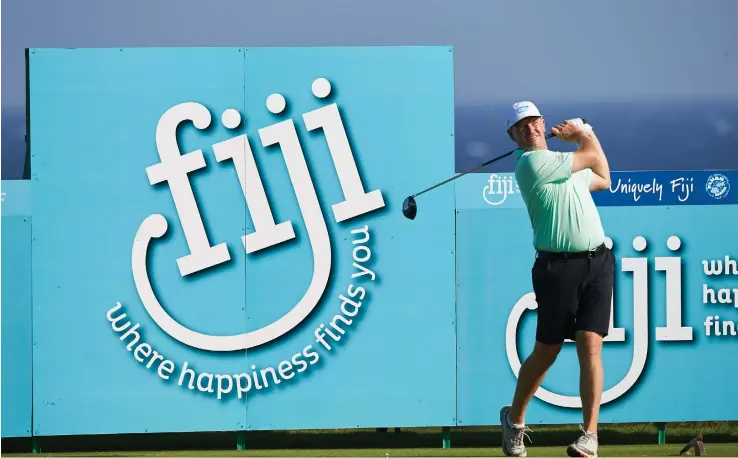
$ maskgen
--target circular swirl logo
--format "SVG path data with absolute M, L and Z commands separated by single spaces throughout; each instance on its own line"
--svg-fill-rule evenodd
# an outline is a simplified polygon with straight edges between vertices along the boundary
M 725 198 L 728 194 L 730 189 L 730 183 L 728 179 L 725 175 L 718 173 L 710 175 L 706 182 L 706 190 L 709 195 L 715 199 L 721 199 Z

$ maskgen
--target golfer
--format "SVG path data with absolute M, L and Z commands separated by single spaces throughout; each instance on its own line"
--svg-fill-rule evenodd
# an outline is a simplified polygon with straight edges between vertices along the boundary
M 589 125 L 571 121 L 552 127 L 551 132 L 564 141 L 577 143 L 578 149 L 574 152 L 549 151 L 546 141 L 546 123 L 534 103 L 526 101 L 513 104 L 507 124 L 508 136 L 517 143 L 515 176 L 531 222 L 536 257 L 532 269 L 532 282 L 537 304 L 538 319 L 534 349 L 522 365 L 511 405 L 501 409 L 500 418 L 503 429 L 502 441 L 503 451 L 507 456 L 527 456 L 523 438 L 528 430 L 525 425 L 526 408 L 559 353 L 565 338 L 576 341 L 580 370 L 580 393 L 583 409 L 582 435 L 566 449 L 569 456 L 597 456 L 598 448 L 597 426 L 603 382 L 603 369 L 601 359 L 602 342 L 609 329 L 614 270 L 614 255 L 604 244 L 605 236 L 598 212 L 590 192 L 610 188 L 610 173 L 606 157 L 597 138 Z

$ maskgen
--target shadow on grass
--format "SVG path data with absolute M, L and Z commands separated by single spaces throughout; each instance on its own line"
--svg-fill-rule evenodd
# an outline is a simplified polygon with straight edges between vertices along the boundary
M 266 431 L 244 431 L 246 446 L 248 450 L 301 449 L 378 449 L 441 448 L 442 444 L 441 432 L 439 428 L 400 428 L 340 430 Z M 42 453 L 95 452 L 112 451 L 236 450 L 238 431 L 227 432 L 138 434 L 41 437 L 37 438 Z M 701 431 L 706 444 L 717 443 L 738 442 L 738 422 L 667 423 L 666 438 L 668 444 L 685 444 Z M 599 432 L 601 445 L 633 445 L 657 443 L 657 425 L 652 424 L 633 424 L 601 425 Z M 499 447 L 501 439 L 499 427 L 451 427 L 451 444 L 453 448 L 477 448 Z M 530 425 L 532 446 L 564 446 L 575 440 L 579 433 L 579 427 L 575 425 L 548 426 L 542 425 Z M 11 438 L 2 440 L 2 453 L 29 453 L 32 449 L 31 438 Z

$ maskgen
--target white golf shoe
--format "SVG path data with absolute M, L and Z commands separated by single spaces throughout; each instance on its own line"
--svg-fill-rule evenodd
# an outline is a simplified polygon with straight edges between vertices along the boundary
M 506 456 L 523 457 L 528 456 L 524 442 L 524 438 L 528 437 L 529 441 L 531 439 L 524 433 L 533 431 L 524 426 L 522 427 L 517 427 L 509 422 L 509 413 L 511 406 L 504 406 L 500 412 L 500 420 L 502 427 L 502 446 L 503 452 Z
M 596 435 L 587 432 L 580 426 L 582 434 L 576 441 L 567 447 L 567 454 L 571 457 L 598 457 L 598 440 Z

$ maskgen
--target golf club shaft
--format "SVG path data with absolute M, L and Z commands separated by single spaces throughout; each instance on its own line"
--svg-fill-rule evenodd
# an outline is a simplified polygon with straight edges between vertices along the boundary
M 456 175 L 448 179 L 422 191 L 413 195 L 413 197 L 416 197 L 435 188 L 460 177 L 492 163 L 507 156 L 508 156 L 514 152 L 514 150 L 509 152 L 490 160 L 476 166 L 466 171 Z
M 481 168 L 503 158 L 509 156 L 516 150 L 512 150 L 502 155 L 485 162 L 474 167 L 466 171 L 451 177 L 435 185 L 417 193 L 412 195 L 412 197 L 416 197 L 435 188 L 458 178 Z M 555 137 L 555 133 L 550 133 L 545 136 L 547 140 L 548 139 Z M 584 124 L 588 124 L 586 119 L 581 118 Z

